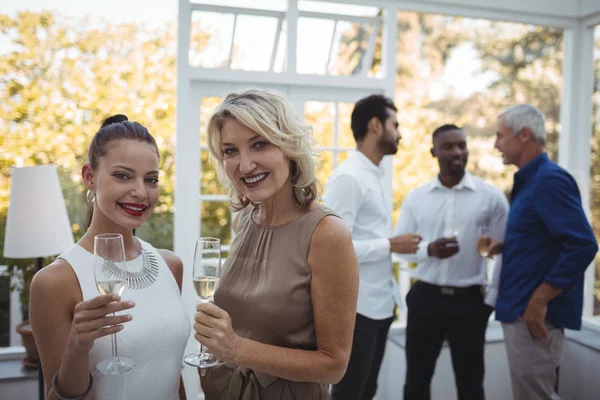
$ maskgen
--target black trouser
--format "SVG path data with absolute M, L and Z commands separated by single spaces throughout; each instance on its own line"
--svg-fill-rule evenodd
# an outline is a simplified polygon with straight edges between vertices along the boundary
M 445 338 L 449 344 L 459 400 L 483 400 L 484 357 L 485 333 L 492 308 L 483 303 L 483 294 L 480 286 L 473 286 L 466 288 L 444 288 L 419 281 L 413 285 L 407 296 L 408 316 L 406 334 L 406 353 L 407 369 L 404 393 L 404 400 L 431 400 L 430 386 L 436 363 Z
M 332 397 L 336 400 L 369 400 L 374 397 L 377 389 L 377 381 L 380 368 L 385 350 L 389 328 L 394 318 L 392 317 L 381 320 L 373 320 L 357 313 L 352 348 L 348 368 L 341 381 L 332 387 Z

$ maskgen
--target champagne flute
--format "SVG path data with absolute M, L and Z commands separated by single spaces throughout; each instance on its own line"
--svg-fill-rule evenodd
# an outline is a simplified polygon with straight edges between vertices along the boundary
M 214 301 L 214 295 L 218 287 L 221 271 L 221 248 L 220 239 L 207 237 L 203 237 L 197 240 L 194 257 L 193 272 L 193 280 L 194 288 L 201 303 L 206 303 Z M 213 355 L 204 351 L 204 346 L 200 343 L 200 352 L 186 355 L 183 361 L 187 364 L 195 367 L 204 368 L 213 367 L 219 363 L 218 359 Z
M 478 223 L 477 230 L 478 239 L 477 244 L 477 249 L 480 255 L 485 258 L 488 256 L 490 248 L 492 241 L 490 234 L 490 228 L 489 223 L 485 222 Z
M 98 290 L 101 295 L 112 294 L 122 295 L 126 282 L 126 272 L 127 270 L 123 238 L 121 234 L 108 233 L 95 236 L 94 249 L 94 276 L 96 285 Z M 132 369 L 135 365 L 134 361 L 130 359 L 118 356 L 116 333 L 112 333 L 112 357 L 97 364 L 96 369 L 101 373 L 105 375 L 114 375 L 121 374 Z

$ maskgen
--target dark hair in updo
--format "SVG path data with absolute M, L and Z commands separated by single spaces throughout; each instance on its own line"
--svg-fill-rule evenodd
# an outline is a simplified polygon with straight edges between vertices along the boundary
M 88 151 L 88 160 L 90 165 L 93 170 L 97 168 L 100 158 L 106 155 L 106 146 L 109 141 L 123 139 L 135 140 L 151 144 L 156 150 L 158 156 L 158 147 L 155 140 L 145 127 L 137 122 L 129 121 L 125 115 L 121 114 L 117 114 L 108 118 L 103 121 L 100 129 L 93 138 Z

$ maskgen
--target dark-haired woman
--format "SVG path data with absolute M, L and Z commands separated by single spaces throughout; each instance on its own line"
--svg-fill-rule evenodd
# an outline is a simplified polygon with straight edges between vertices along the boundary
M 88 152 L 89 162 L 83 166 L 81 173 L 93 211 L 90 225 L 82 238 L 36 275 L 31 285 L 30 320 L 42 363 L 48 399 L 176 399 L 185 397 L 180 377 L 180 366 L 190 329 L 189 321 L 180 298 L 183 265 L 181 259 L 169 251 L 156 249 L 134 235 L 134 230 L 142 225 L 151 214 L 158 200 L 159 155 L 156 143 L 146 128 L 122 115 L 116 115 L 106 120 L 93 139 Z M 133 275 L 128 275 L 123 299 L 111 294 L 100 296 L 96 288 L 93 269 L 94 237 L 104 233 L 119 233 L 123 236 L 129 274 L 143 275 L 143 284 L 133 280 Z M 117 332 L 119 355 L 134 360 L 136 368 L 121 375 L 102 375 L 96 372 L 95 365 L 111 356 L 111 334 Z

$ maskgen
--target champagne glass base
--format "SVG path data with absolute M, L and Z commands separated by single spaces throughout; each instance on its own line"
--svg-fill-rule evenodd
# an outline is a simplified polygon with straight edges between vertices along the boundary
M 206 353 L 203 354 L 199 353 L 193 353 L 185 356 L 184 358 L 184 362 L 189 365 L 194 367 L 201 368 L 208 368 L 218 365 L 219 361 L 214 355 Z
M 119 357 L 117 358 L 112 358 L 101 362 L 96 365 L 96 370 L 104 375 L 115 375 L 122 374 L 136 367 L 134 361 L 128 358 Z

